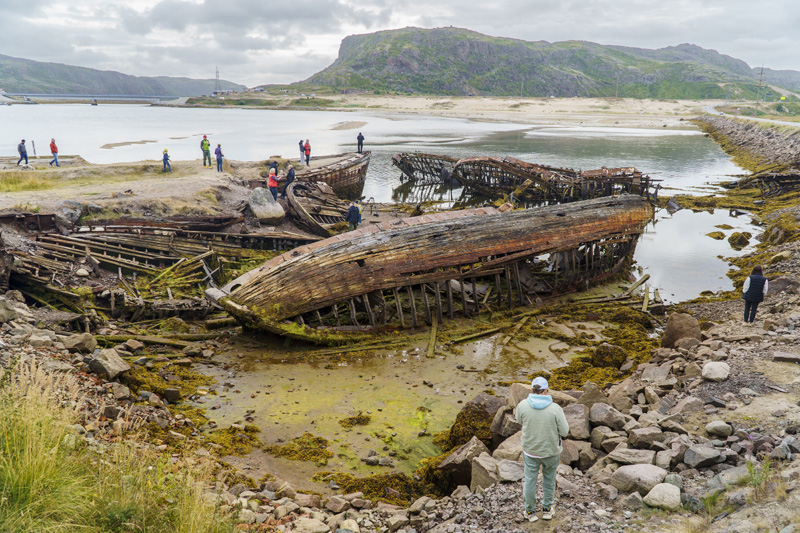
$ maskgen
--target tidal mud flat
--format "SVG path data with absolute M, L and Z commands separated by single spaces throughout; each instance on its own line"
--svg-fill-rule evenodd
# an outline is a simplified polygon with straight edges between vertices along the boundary
M 675 528 L 679 520 L 704 519 L 688 514 L 709 489 L 704 483 L 715 478 L 725 487 L 727 470 L 743 479 L 747 460 L 787 461 L 791 457 L 796 395 L 793 371 L 774 352 L 796 353 L 796 221 L 796 207 L 791 194 L 753 205 L 758 189 L 741 189 L 718 199 L 678 200 L 691 208 L 739 206 L 760 214 L 768 237 L 755 256 L 742 258 L 743 272 L 753 260 L 773 264 L 776 298 L 765 312 L 764 331 L 745 331 L 734 322 L 741 304 L 732 293 L 681 305 L 695 316 L 686 342 L 656 350 L 662 317 L 644 314 L 642 297 L 620 300 L 632 284 L 622 279 L 570 300 L 545 303 L 541 312 L 527 318 L 499 309 L 471 320 L 439 324 L 430 360 L 431 330 L 385 336 L 373 344 L 320 349 L 275 339 L 256 340 L 233 329 L 220 336 L 215 328 L 225 317 L 210 315 L 202 326 L 190 320 L 140 319 L 133 328 L 104 325 L 102 308 L 93 322 L 101 342 L 111 346 L 130 369 L 120 373 L 129 393 L 106 381 L 118 407 L 132 407 L 149 426 L 158 448 L 219 456 L 239 470 L 224 477 L 223 508 L 254 529 L 270 527 L 331 529 L 349 519 L 361 530 L 392 529 L 486 530 L 519 528 L 519 488 L 512 465 L 500 462 L 519 459 L 512 447 L 513 424 L 503 407 L 518 400 L 519 382 L 527 383 L 537 370 L 546 370 L 564 405 L 574 404 L 575 426 L 589 432 L 572 434 L 561 475 L 563 517 L 556 527 L 572 528 L 601 522 L 605 528 L 640 527 L 639 501 L 675 510 L 674 498 L 658 502 L 647 487 L 630 487 L 620 480 L 622 467 L 648 464 L 680 477 L 667 480 L 693 503 L 649 527 Z M 53 346 L 33 351 L 103 379 L 97 355 L 66 356 L 65 336 L 22 328 L 13 335 L 47 337 Z M 121 428 L 112 423 L 121 413 L 94 409 L 82 424 L 88 439 L 105 439 Z M 424 493 L 443 495 L 453 488 L 453 474 L 437 467 L 469 442 L 458 475 L 471 489 L 437 501 L 421 499 Z M 708 363 L 728 364 L 728 375 L 719 382 L 704 375 Z M 755 521 L 746 502 L 733 519 Z M 704 423 L 724 422 L 732 431 L 724 440 L 713 432 L 728 432 L 719 423 L 707 428 Z M 413 465 L 421 455 L 436 457 L 417 471 Z M 472 343 L 461 338 L 501 328 Z M 793 520 L 790 511 L 773 515 L 780 524 Z M 407 511 L 386 505 L 382 500 L 413 506 Z M 311 408 L 317 401 L 331 407 L 325 413 Z M 794 490 L 787 490 L 786 509 L 790 509 Z M 379 477 L 358 479 L 378 471 Z

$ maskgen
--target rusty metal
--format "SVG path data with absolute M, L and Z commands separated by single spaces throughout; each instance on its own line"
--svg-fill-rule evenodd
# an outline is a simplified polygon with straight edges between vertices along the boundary
M 471 299 L 477 312 L 490 306 L 478 296 L 487 295 L 485 283 L 496 280 L 498 305 L 513 306 L 531 295 L 562 293 L 619 270 L 630 258 L 639 234 L 652 216 L 652 206 L 640 196 L 622 195 L 562 205 L 503 212 L 491 207 L 431 214 L 372 225 L 294 249 L 237 278 L 219 290 L 208 290 L 206 295 L 222 304 L 236 318 L 248 326 L 317 342 L 342 342 L 345 337 L 334 334 L 334 316 L 345 328 L 376 323 L 376 317 L 398 318 L 397 305 L 387 305 L 398 289 L 406 287 L 409 298 L 401 303 L 414 317 L 417 311 L 414 292 L 422 293 L 423 315 L 430 324 L 433 316 L 442 317 L 444 299 L 450 305 L 446 290 L 464 291 L 463 277 L 471 280 Z M 318 310 L 327 325 L 321 329 L 308 326 Z M 349 306 L 351 321 L 345 324 L 346 314 L 337 313 L 340 305 Z M 469 306 L 461 306 L 466 316 Z

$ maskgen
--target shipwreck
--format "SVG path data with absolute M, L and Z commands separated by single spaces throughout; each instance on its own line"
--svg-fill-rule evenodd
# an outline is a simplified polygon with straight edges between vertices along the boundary
M 317 343 L 336 344 L 380 328 L 402 328 L 437 323 L 445 318 L 473 316 L 487 309 L 529 305 L 538 297 L 567 292 L 620 271 L 629 261 L 639 236 L 654 213 L 651 204 L 640 195 L 624 195 L 532 209 L 512 210 L 508 204 L 499 209 L 488 207 L 431 214 L 372 225 L 297 248 L 276 257 L 219 288 L 208 288 L 205 296 L 221 305 L 244 326 Z
M 426 183 L 448 183 L 452 180 L 458 181 L 466 188 L 483 196 L 494 198 L 513 195 L 519 199 L 541 203 L 563 203 L 625 193 L 635 194 L 656 197 L 658 180 L 654 180 L 634 167 L 604 168 L 584 171 L 529 163 L 513 157 L 507 156 L 502 158 L 485 156 L 458 159 L 447 156 L 422 153 L 401 153 L 393 155 L 392 162 L 409 179 Z

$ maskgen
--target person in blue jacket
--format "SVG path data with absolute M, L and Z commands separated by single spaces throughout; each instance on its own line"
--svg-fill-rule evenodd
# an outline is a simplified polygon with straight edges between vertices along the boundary
M 759 303 L 763 301 L 768 291 L 768 280 L 763 274 L 763 270 L 761 265 L 755 265 L 750 276 L 745 281 L 743 287 L 743 298 L 745 302 L 744 313 L 744 321 L 745 325 L 750 325 L 754 323 L 757 310 Z
M 357 229 L 359 222 L 359 210 L 355 203 L 351 202 L 345 217 L 345 220 L 348 222 L 350 231 Z
M 163 154 L 163 158 L 162 173 L 170 172 L 171 174 L 171 169 L 170 160 L 167 149 L 164 149 Z
M 216 161 L 217 165 L 217 170 L 218 172 L 222 172 L 223 158 L 224 156 L 221 149 L 221 144 L 218 144 L 215 150 Z

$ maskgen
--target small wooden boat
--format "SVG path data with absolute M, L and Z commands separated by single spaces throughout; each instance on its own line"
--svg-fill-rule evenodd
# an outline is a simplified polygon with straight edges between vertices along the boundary
M 345 218 L 349 205 L 335 195 L 332 189 L 326 182 L 314 182 L 294 181 L 289 186 L 286 192 L 290 210 L 297 220 L 298 225 L 316 235 L 328 237 L 334 234 L 333 230 L 337 225 L 346 224 Z
M 315 168 L 303 167 L 296 169 L 296 179 L 300 181 L 327 183 L 336 195 L 342 198 L 353 200 L 361 198 L 371 155 L 369 150 L 362 153 L 344 153 L 309 158 L 313 162 L 319 162 L 323 165 Z
M 220 289 L 208 289 L 205 296 L 223 306 L 229 313 L 246 326 L 312 342 L 336 344 L 389 324 L 415 327 L 424 320 L 429 324 L 447 317 L 477 315 L 482 309 L 527 305 L 539 294 L 556 294 L 583 286 L 589 281 L 612 275 L 629 263 L 639 235 L 654 213 L 649 201 L 639 196 L 622 195 L 567 204 L 519 210 L 483 208 L 437 213 L 365 226 L 285 253 L 244 274 Z

